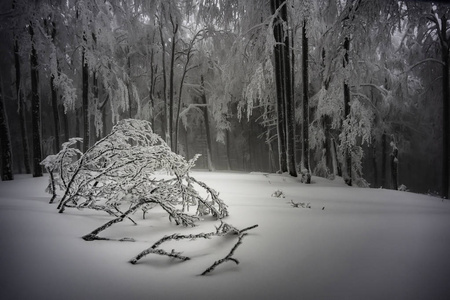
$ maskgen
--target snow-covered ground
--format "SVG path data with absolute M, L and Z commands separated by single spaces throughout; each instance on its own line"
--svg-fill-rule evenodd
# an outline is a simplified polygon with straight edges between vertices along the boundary
M 250 231 L 234 255 L 241 263 L 225 262 L 207 276 L 197 276 L 215 261 L 225 256 L 236 242 L 234 237 L 215 237 L 210 240 L 180 241 L 163 244 L 164 249 L 181 251 L 193 260 L 181 262 L 152 253 L 133 266 L 127 261 L 167 234 L 211 232 L 219 222 L 208 218 L 194 228 L 183 228 L 168 222 L 167 214 L 157 210 L 135 226 L 128 219 L 99 234 L 111 238 L 134 237 L 137 242 L 99 241 L 86 242 L 80 238 L 112 218 L 100 212 L 69 209 L 63 214 L 57 213 L 56 206 L 47 204 L 50 196 L 44 192 L 47 177 L 34 179 L 27 176 L 17 176 L 13 182 L 0 182 L 0 299 L 450 299 L 450 202 L 417 194 L 384 190 L 349 188 L 338 182 L 314 177 L 311 185 L 301 184 L 295 179 L 279 175 L 193 172 L 193 176 L 204 181 L 219 192 L 222 198 L 229 206 L 230 216 L 224 220 L 240 229 L 256 224 L 260 226 Z M 291 207 L 290 200 L 311 204 L 312 209 Z M 282 190 L 286 198 L 270 197 L 278 189 Z

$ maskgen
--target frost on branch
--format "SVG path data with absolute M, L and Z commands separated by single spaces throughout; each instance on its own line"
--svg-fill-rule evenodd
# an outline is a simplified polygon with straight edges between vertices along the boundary
M 166 235 L 155 243 L 149 248 L 143 251 L 129 261 L 130 263 L 135 264 L 141 259 L 149 254 L 154 254 L 166 256 L 178 259 L 182 261 L 190 260 L 190 257 L 182 255 L 182 252 L 178 252 L 173 249 L 169 252 L 159 247 L 165 242 L 173 240 L 177 241 L 180 240 L 184 240 L 209 239 L 215 236 L 236 235 L 238 236 L 238 240 L 228 254 L 223 258 L 216 261 L 200 275 L 205 275 L 211 272 L 219 265 L 227 261 L 232 261 L 239 265 L 239 262 L 233 255 L 235 251 L 242 243 L 243 237 L 247 235 L 246 231 L 256 228 L 257 224 L 240 230 L 229 224 L 221 222 L 220 226 L 216 227 L 216 230 L 208 233 L 191 234 L 187 235 L 178 234 Z
M 70 179 L 70 175 L 72 171 L 73 163 L 76 159 L 77 156 L 81 156 L 82 152 L 78 149 L 73 147 L 79 142 L 83 142 L 81 138 L 72 138 L 67 142 L 63 143 L 61 151 L 55 155 L 50 155 L 45 158 L 41 163 L 42 167 L 43 165 L 49 173 L 50 177 L 49 184 L 46 191 L 52 194 L 52 199 L 51 197 L 50 203 L 54 203 L 53 202 L 57 195 L 56 193 L 56 189 L 58 186 L 61 190 L 65 190 L 67 187 L 67 183 Z
M 200 215 L 210 214 L 220 219 L 228 215 L 227 207 L 219 197 L 218 193 L 202 182 L 190 176 L 189 172 L 198 156 L 189 161 L 171 151 L 169 147 L 157 134 L 153 133 L 149 122 L 141 120 L 127 119 L 117 123 L 109 134 L 97 142 L 83 154 L 78 150 L 71 147 L 80 139 L 73 139 L 64 145 L 62 150 L 57 155 L 46 158 L 43 163 L 51 174 L 51 186 L 58 186 L 65 192 L 57 207 L 61 213 L 68 207 L 83 208 L 102 210 L 117 217 L 91 233 L 84 239 L 96 239 L 99 232 L 118 222 L 129 217 L 138 210 L 142 210 L 144 214 L 153 207 L 159 206 L 168 213 L 170 221 L 187 226 L 194 226 Z M 202 197 L 195 187 L 203 189 L 207 197 Z M 190 207 L 197 207 L 196 214 L 188 214 Z M 80 154 L 80 158 L 76 159 L 76 154 Z

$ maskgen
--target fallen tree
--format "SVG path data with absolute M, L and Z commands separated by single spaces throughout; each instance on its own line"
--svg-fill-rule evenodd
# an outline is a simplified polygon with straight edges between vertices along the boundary
M 153 133 L 149 121 L 126 119 L 117 123 L 110 133 L 84 152 L 75 147 L 83 140 L 75 137 L 63 144 L 60 152 L 43 160 L 41 164 L 46 168 L 50 175 L 47 191 L 52 194 L 51 203 L 58 197 L 56 191 L 58 187 L 64 193 L 58 204 L 60 214 L 69 208 L 101 210 L 115 217 L 82 237 L 87 241 L 112 239 L 99 236 L 101 232 L 126 219 L 138 224 L 132 217 L 137 211 L 141 210 L 143 219 L 152 208 L 159 206 L 167 213 L 170 221 L 182 226 L 195 226 L 202 216 L 210 215 L 220 220 L 228 215 L 227 205 L 220 199 L 216 191 L 204 183 L 190 176 L 189 172 L 199 155 L 188 161 L 181 156 L 171 151 L 169 147 L 157 134 Z M 151 253 L 184 260 L 191 259 L 173 250 L 169 252 L 159 247 L 162 243 L 171 240 L 210 238 L 214 236 L 237 235 L 238 239 L 236 243 L 225 257 L 216 261 L 200 275 L 210 273 L 219 265 L 227 261 L 240 262 L 232 256 L 241 243 L 246 231 L 258 227 L 256 225 L 240 230 L 221 221 L 220 225 L 214 232 L 184 235 L 174 234 L 162 238 L 149 248 L 143 251 L 129 262 L 135 264 L 143 257 Z M 115 240 L 133 242 L 133 238 L 125 237 Z M 190 207 L 196 207 L 195 212 L 190 213 Z
M 105 211 L 116 218 L 107 223 L 89 235 L 90 239 L 95 239 L 96 234 L 114 224 L 128 218 L 139 209 L 143 211 L 143 217 L 151 209 L 156 206 L 160 206 L 168 213 L 170 221 L 186 226 L 194 226 L 200 216 L 210 214 L 219 219 L 228 216 L 227 206 L 219 197 L 218 193 L 204 183 L 190 176 L 189 172 L 199 155 L 188 161 L 181 156 L 171 151 L 168 145 L 157 134 L 153 133 L 149 122 L 143 120 L 125 119 L 117 123 L 109 134 L 97 142 L 84 153 L 75 148 L 79 138 L 73 139 L 63 145 L 62 149 L 58 154 L 47 157 L 42 163 L 50 173 L 50 181 L 48 191 L 53 193 L 51 203 L 56 197 L 56 187 L 60 188 L 64 193 L 58 204 L 59 213 L 63 213 L 68 208 L 86 208 Z M 203 198 L 196 189 L 203 189 L 207 196 Z M 195 214 L 189 214 L 190 208 L 196 207 Z

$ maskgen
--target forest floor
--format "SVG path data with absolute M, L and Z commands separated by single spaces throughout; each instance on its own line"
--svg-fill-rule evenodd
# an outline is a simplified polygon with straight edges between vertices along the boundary
M 112 218 L 102 212 L 71 209 L 62 214 L 57 213 L 56 205 L 47 204 L 50 196 L 43 191 L 49 179 L 18 175 L 12 182 L 0 182 L 0 299 L 450 299 L 450 201 L 417 194 L 379 189 L 364 189 L 345 186 L 340 179 L 334 181 L 313 177 L 313 185 L 303 185 L 293 178 L 282 175 L 255 173 L 213 173 L 194 171 L 192 175 L 215 189 L 229 206 L 230 215 L 224 221 L 240 229 L 257 224 L 257 228 L 250 230 L 234 253 L 240 264 L 226 262 L 204 277 L 199 275 L 215 261 L 226 256 L 236 242 L 236 237 L 214 237 L 210 240 L 174 241 L 160 246 L 167 250 L 183 251 L 191 260 L 184 262 L 153 254 L 146 256 L 135 265 L 129 264 L 129 260 L 164 236 L 173 233 L 187 234 L 214 231 L 220 222 L 207 217 L 195 228 L 184 228 L 169 222 L 167 214 L 160 210 L 150 211 L 145 221 L 137 213 L 133 218 L 139 221 L 137 226 L 126 220 L 103 232 L 102 236 L 112 238 L 133 237 L 136 242 L 102 241 L 85 241 L 80 238 Z M 291 200 L 295 203 L 310 203 L 311 208 L 292 207 Z M 286 198 L 271 197 L 276 190 L 281 190 Z

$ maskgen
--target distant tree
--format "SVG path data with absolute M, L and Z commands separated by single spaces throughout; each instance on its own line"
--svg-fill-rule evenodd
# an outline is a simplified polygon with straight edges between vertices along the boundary
M 6 110 L 4 103 L 4 98 L 2 86 L 3 84 L 0 80 L 0 140 L 1 150 L 0 154 L 1 158 L 1 179 L 4 181 L 13 180 L 14 178 L 12 168 L 12 156 L 10 135 Z
M 18 111 L 21 133 L 21 139 L 23 151 L 23 160 L 25 168 L 25 173 L 30 174 L 31 172 L 29 151 L 28 134 L 26 123 L 26 110 L 24 98 L 23 93 L 22 80 L 21 63 L 19 43 L 20 35 L 16 32 L 20 30 L 19 28 L 14 28 L 14 55 L 15 77 L 15 82 Z M 14 10 L 18 9 L 16 5 L 16 1 L 12 1 L 12 9 Z M 15 27 L 19 26 L 20 22 L 16 21 Z
M 39 81 L 39 74 L 38 55 L 36 50 L 34 26 L 33 22 L 30 22 L 29 27 L 28 27 L 31 40 L 31 53 L 30 57 L 31 73 L 31 82 L 32 104 L 32 120 L 33 162 L 33 177 L 42 177 L 42 169 L 40 163 L 42 159 L 41 148 L 41 117 L 40 98 L 38 89 Z
M 292 81 L 291 55 L 289 33 L 288 29 L 283 32 L 283 26 L 288 26 L 286 1 L 271 0 L 271 10 L 275 17 L 273 25 L 274 29 L 275 47 L 274 51 L 275 61 L 275 72 L 277 88 L 277 101 L 278 131 L 280 162 L 280 166 L 284 166 L 284 155 L 286 156 L 286 163 L 288 172 L 292 176 L 297 176 L 295 157 L 295 101 L 293 98 Z M 284 154 L 284 145 L 286 148 Z M 283 168 L 281 171 L 284 172 Z
M 309 121 L 309 83 L 308 64 L 309 60 L 308 57 L 309 53 L 308 46 L 307 25 L 307 21 L 308 20 L 304 19 L 302 29 L 302 80 L 303 84 L 302 97 L 303 116 L 302 117 L 302 165 L 301 172 L 304 183 L 311 183 L 311 176 L 310 165 L 309 128 L 310 130 Z

